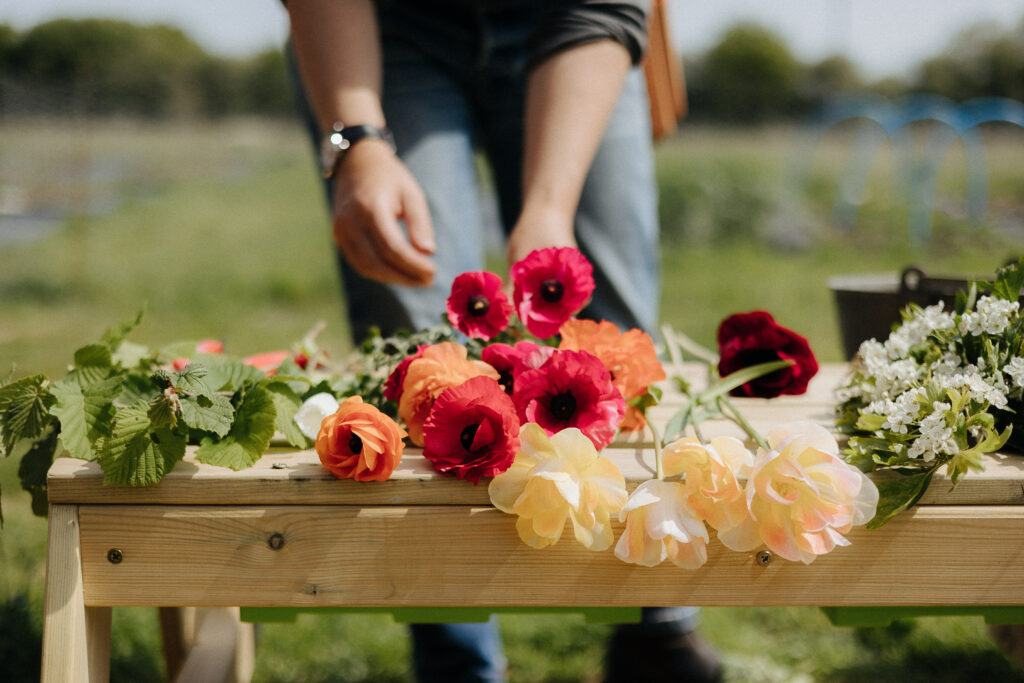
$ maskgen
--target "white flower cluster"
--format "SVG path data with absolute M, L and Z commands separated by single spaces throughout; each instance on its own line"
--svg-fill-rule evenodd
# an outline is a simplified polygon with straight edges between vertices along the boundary
M 958 445 L 952 437 L 952 430 L 947 424 L 946 412 L 952 407 L 949 403 L 933 402 L 933 411 L 920 422 L 920 435 L 911 445 L 907 454 L 912 458 L 921 458 L 927 462 L 934 460 L 939 454 L 954 455 L 958 452 Z
M 960 328 L 963 333 L 977 336 L 984 334 L 997 335 L 1002 333 L 1008 327 L 1011 316 L 1019 311 L 1019 302 L 993 298 L 988 296 L 983 296 L 978 299 L 974 312 L 966 312 L 961 316 Z
M 842 403 L 853 400 L 861 405 L 860 414 L 882 417 L 881 430 L 894 435 L 910 435 L 892 440 L 895 453 L 905 450 L 908 456 L 929 462 L 938 457 L 957 454 L 958 446 L 951 426 L 955 421 L 950 403 L 935 399 L 952 390 L 969 401 L 972 410 L 1007 409 L 1010 395 L 1024 387 L 1024 358 L 1013 357 L 1001 367 L 985 358 L 969 359 L 962 357 L 963 343 L 982 335 L 995 336 L 1005 333 L 1021 309 L 1018 302 L 982 295 L 972 310 L 959 315 L 945 309 L 942 303 L 918 310 L 910 316 L 883 342 L 872 339 L 862 343 L 858 353 L 862 366 L 847 385 L 837 390 L 836 397 Z M 927 355 L 920 353 L 923 345 L 931 345 Z

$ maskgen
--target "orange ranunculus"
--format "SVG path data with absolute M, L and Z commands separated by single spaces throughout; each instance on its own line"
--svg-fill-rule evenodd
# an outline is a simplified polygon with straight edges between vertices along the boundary
M 468 360 L 465 346 L 452 342 L 444 342 L 422 348 L 420 355 L 407 365 L 398 406 L 399 417 L 404 421 L 411 441 L 418 446 L 424 446 L 423 425 L 435 400 L 446 388 L 457 386 L 469 379 L 482 375 L 498 380 L 500 375 L 493 367 L 481 361 Z
M 358 395 L 344 400 L 334 414 L 323 419 L 315 444 L 315 449 L 322 464 L 338 478 L 350 478 L 360 481 L 384 481 L 388 479 L 401 460 L 406 432 L 389 417 L 370 404 L 364 403 Z
M 573 318 L 564 323 L 559 331 L 562 338 L 558 349 L 567 350 L 586 351 L 599 358 L 612 375 L 613 384 L 622 394 L 627 403 L 626 412 L 620 428 L 624 431 L 635 431 L 643 428 L 647 425 L 642 414 L 636 407 L 628 405 L 629 401 L 643 394 L 651 384 L 666 379 L 666 374 L 657 356 L 653 341 L 649 335 L 638 329 L 632 329 L 624 333 L 613 323 L 606 321 L 599 322 Z

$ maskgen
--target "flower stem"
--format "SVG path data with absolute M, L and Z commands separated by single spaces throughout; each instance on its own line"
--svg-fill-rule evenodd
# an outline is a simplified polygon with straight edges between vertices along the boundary
M 769 452 L 770 447 L 763 437 L 759 434 L 745 417 L 735 406 L 727 396 L 719 396 L 717 400 L 720 408 L 727 408 L 732 418 L 757 444 L 760 447 Z
M 655 460 L 656 478 L 663 481 L 664 475 L 662 457 L 662 450 L 661 437 L 652 420 L 648 419 L 646 421 L 652 436 Z

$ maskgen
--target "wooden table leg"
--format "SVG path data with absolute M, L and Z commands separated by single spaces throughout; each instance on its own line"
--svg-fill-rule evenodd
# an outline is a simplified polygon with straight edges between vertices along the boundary
M 50 505 L 49 514 L 41 680 L 45 683 L 69 683 L 107 681 L 109 677 L 110 631 L 111 609 L 107 607 L 86 607 L 84 603 L 78 511 L 78 505 Z

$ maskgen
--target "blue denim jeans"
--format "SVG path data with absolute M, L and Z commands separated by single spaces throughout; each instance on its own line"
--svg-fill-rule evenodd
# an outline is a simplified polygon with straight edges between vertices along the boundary
M 536 3 L 524 2 L 521 8 L 505 9 L 498 13 L 470 13 L 455 21 L 439 18 L 409 2 L 407 7 L 378 6 L 384 62 L 382 104 L 400 156 L 426 194 L 437 242 L 435 282 L 430 288 L 411 288 L 382 284 L 361 278 L 339 255 L 339 264 L 353 337 L 358 343 L 373 325 L 388 334 L 401 329 L 418 329 L 438 324 L 452 281 L 459 273 L 483 269 L 486 206 L 477 167 L 478 151 L 487 162 L 497 202 L 498 231 L 508 234 L 520 211 L 527 40 L 536 17 Z M 656 325 L 660 292 L 656 183 L 654 177 L 649 111 L 642 70 L 631 70 L 584 185 L 575 221 L 577 243 L 594 266 L 596 292 L 583 316 L 609 320 L 624 329 L 637 327 L 652 333 Z M 504 681 L 505 659 L 494 620 L 479 624 L 413 625 L 414 663 L 420 682 Z M 696 608 L 648 608 L 643 611 L 643 623 L 629 627 L 664 634 L 691 630 L 695 624 Z M 296 78 L 300 102 L 315 145 L 321 135 Z

